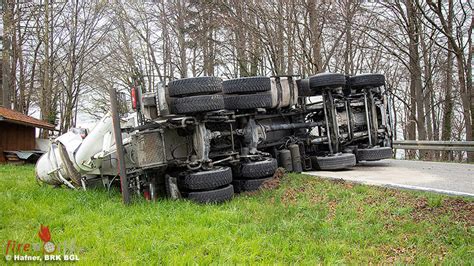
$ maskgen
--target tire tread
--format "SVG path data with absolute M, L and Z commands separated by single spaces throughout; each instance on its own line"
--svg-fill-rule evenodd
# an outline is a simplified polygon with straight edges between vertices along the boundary
M 232 185 L 227 185 L 227 186 L 213 190 L 204 191 L 190 192 L 187 194 L 187 198 L 192 201 L 199 203 L 221 203 L 229 200 L 233 198 L 234 193 L 234 189 Z
M 356 165 L 356 157 L 354 154 L 350 153 L 343 153 L 343 154 L 332 156 L 326 156 L 322 157 L 316 156 L 311 156 L 312 163 L 314 170 L 335 170 L 348 168 L 353 166 Z
M 223 92 L 226 94 L 235 94 L 250 93 L 270 91 L 271 89 L 271 79 L 268 77 L 255 76 L 257 77 L 247 77 L 234 79 L 223 81 L 222 85 L 223 87 Z
M 232 181 L 232 172 L 229 166 L 207 171 L 195 172 L 186 174 L 177 180 L 181 188 L 188 190 L 209 190 L 226 185 L 230 184 Z
M 239 95 L 235 94 L 231 95 L 224 95 L 225 108 L 229 110 L 241 110 L 246 109 L 267 108 L 271 108 L 273 104 L 273 99 L 271 93 L 263 93 L 261 94 L 247 94 Z
M 388 147 L 373 147 L 375 148 L 362 149 L 358 149 L 356 153 L 357 161 L 375 161 L 379 160 L 392 158 L 393 154 L 392 148 Z
M 382 74 L 359 74 L 361 75 L 356 75 L 349 78 L 348 82 L 351 87 L 365 87 L 363 86 L 376 87 L 383 86 L 385 83 L 385 76 Z
M 334 73 L 322 73 L 310 77 L 309 80 L 309 84 L 311 89 L 319 89 L 327 87 L 344 87 L 346 84 L 346 77 L 344 74 Z
M 241 166 L 241 177 L 247 179 L 257 179 L 270 176 L 274 174 L 274 173 L 278 167 L 277 160 L 273 158 L 271 158 L 261 161 L 247 163 L 243 163 Z
M 196 95 L 211 94 L 217 93 L 222 91 L 222 79 L 217 77 L 196 77 L 192 78 L 187 78 L 170 81 L 168 84 L 168 92 L 169 96 L 173 97 L 184 96 Z
M 184 114 L 202 112 L 220 110 L 225 108 L 223 95 L 203 95 L 199 96 L 191 96 L 180 98 L 172 98 L 171 103 L 172 111 L 178 114 Z

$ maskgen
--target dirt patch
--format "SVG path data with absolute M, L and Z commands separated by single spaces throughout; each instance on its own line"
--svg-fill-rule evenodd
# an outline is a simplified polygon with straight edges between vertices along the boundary
M 332 179 L 331 181 L 332 183 L 342 185 L 344 187 L 348 189 L 352 189 L 354 187 L 354 183 L 350 182 L 347 182 L 346 180 L 339 178 L 337 179 Z
M 327 201 L 327 197 L 326 194 L 315 193 L 311 193 L 310 201 L 313 205 L 326 202 Z
M 344 187 L 348 189 L 352 189 L 354 186 L 354 184 L 352 183 L 346 183 L 345 182 Z
M 281 181 L 283 178 L 285 174 L 285 170 L 282 168 L 277 168 L 272 178 L 266 181 L 261 184 L 258 190 L 254 191 L 249 191 L 243 192 L 241 193 L 246 195 L 251 196 L 259 194 L 261 190 L 268 190 L 277 189 L 280 185 Z
M 375 205 L 379 204 L 380 200 L 379 198 L 371 195 L 370 195 L 366 197 L 365 198 L 365 203 L 368 205 Z
M 386 255 L 386 262 L 392 264 L 399 262 L 410 264 L 413 264 L 416 254 L 416 249 L 413 247 L 408 248 L 402 247 L 392 247 L 387 251 L 388 255 L 387 257 Z
M 405 191 L 395 189 L 391 188 L 384 188 L 384 190 L 383 190 L 386 195 L 384 196 L 392 197 L 396 198 L 400 203 L 405 204 L 411 204 L 411 205 L 415 204 L 417 198 L 410 194 Z
M 335 179 L 331 179 L 331 182 L 335 184 L 344 184 L 347 182 L 343 179 L 341 178 L 337 178 Z
M 465 200 L 457 198 L 453 198 L 444 199 L 439 206 L 431 206 L 426 198 L 420 198 L 415 204 L 412 214 L 413 219 L 417 221 L 427 220 L 431 220 L 432 218 L 447 214 L 453 218 L 455 222 L 460 222 L 464 223 L 469 226 L 474 226 L 474 202 L 465 201 Z
M 306 187 L 299 187 L 301 188 L 291 189 L 293 188 L 286 189 L 284 193 L 281 198 L 281 202 L 285 204 L 286 205 L 292 204 L 296 204 L 298 194 L 304 193 L 306 189 L 304 188 Z
M 287 189 L 284 193 L 281 198 L 281 202 L 285 204 L 285 205 L 294 204 L 296 203 L 296 196 L 297 192 L 293 189 Z
M 394 247 L 390 245 L 388 246 L 381 246 L 377 248 L 378 252 L 384 257 L 383 263 L 377 263 L 382 265 L 387 264 L 414 264 L 416 260 L 418 250 L 416 245 L 409 244 L 408 236 L 404 236 L 403 242 L 399 245 Z M 435 248 L 434 247 L 432 253 L 430 253 L 432 261 L 431 263 L 433 263 L 436 265 L 442 264 L 444 258 L 447 254 L 447 248 L 443 246 L 439 246 Z
M 398 190 L 390 188 L 382 188 L 374 187 L 374 191 L 369 194 L 365 197 L 365 203 L 369 205 L 378 205 L 385 201 L 389 198 L 394 198 L 396 201 L 396 205 L 401 206 L 405 206 L 407 207 L 414 206 L 418 198 L 403 191 Z
M 327 218 L 330 222 L 331 221 L 334 219 L 336 212 L 337 206 L 338 204 L 336 200 L 331 200 L 328 204 L 329 209 L 328 212 Z
M 275 172 L 272 179 L 266 181 L 262 184 L 260 188 L 263 189 L 275 189 L 279 187 L 280 185 L 281 180 L 285 174 L 285 170 L 282 168 L 278 168 Z

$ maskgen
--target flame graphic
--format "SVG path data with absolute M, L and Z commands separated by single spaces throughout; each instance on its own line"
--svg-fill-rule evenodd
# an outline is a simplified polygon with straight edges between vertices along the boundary
M 38 234 L 39 238 L 45 243 L 50 241 L 51 237 L 50 231 L 48 226 L 44 226 L 41 224 L 40 230 Z

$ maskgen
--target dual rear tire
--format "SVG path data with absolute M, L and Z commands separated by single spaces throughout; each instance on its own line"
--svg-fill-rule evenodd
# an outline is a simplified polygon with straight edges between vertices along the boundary
M 275 159 L 271 158 L 260 161 L 243 163 L 232 171 L 230 167 L 220 167 L 210 170 L 194 172 L 183 172 L 178 177 L 178 186 L 183 196 L 192 201 L 199 203 L 221 203 L 229 200 L 233 198 L 234 194 L 246 191 L 255 191 L 259 189 L 264 182 L 272 179 L 274 173 L 277 168 L 277 163 Z M 237 178 L 233 180 L 233 172 Z
M 224 109 L 233 110 L 242 110 L 262 108 L 271 108 L 273 104 L 273 98 L 271 92 L 271 79 L 268 77 L 251 77 L 241 78 L 223 81 L 219 78 L 213 77 L 197 77 L 177 80 L 169 82 L 168 87 L 168 94 L 170 97 L 170 104 L 172 112 L 178 114 L 188 114 L 213 111 Z
M 173 113 L 180 114 L 189 114 L 201 112 L 206 112 L 220 110 L 225 108 L 224 102 L 224 98 L 222 94 L 222 79 L 215 77 L 197 77 L 195 78 L 186 78 L 172 81 L 168 83 L 168 94 L 170 97 L 170 106 Z
M 195 172 L 185 172 L 178 176 L 178 186 L 182 192 L 183 196 L 194 202 L 201 203 L 220 203 L 232 199 L 234 193 L 234 189 L 231 183 L 232 181 L 232 170 L 228 167 L 218 167 L 211 170 Z
M 322 73 L 309 77 L 308 81 L 309 93 L 312 94 L 308 96 L 315 96 L 322 95 L 323 90 L 335 90 L 339 88 L 345 88 L 346 84 L 346 77 L 344 74 L 334 73 Z M 303 82 L 303 86 L 305 85 Z
M 277 160 L 273 158 L 269 158 L 264 160 L 255 162 L 242 163 L 237 169 L 234 169 L 234 179 L 232 183 L 234 187 L 235 193 L 247 192 L 259 190 L 262 185 L 267 181 L 271 180 L 277 168 Z
M 271 79 L 268 77 L 249 77 L 233 79 L 224 81 L 222 85 L 223 85 L 224 100 L 225 108 L 229 110 L 244 110 L 262 108 L 271 108 L 273 104 L 273 100 L 271 92 Z
M 371 87 L 379 87 L 385 85 L 385 76 L 382 74 L 361 74 L 350 77 L 348 80 L 348 85 L 349 85 L 354 88 Z

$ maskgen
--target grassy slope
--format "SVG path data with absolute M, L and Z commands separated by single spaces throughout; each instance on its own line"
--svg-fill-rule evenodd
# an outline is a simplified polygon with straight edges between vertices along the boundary
M 436 215 L 412 216 L 419 201 L 426 202 L 431 207 L 441 207 L 445 196 L 411 192 L 401 192 L 366 186 L 337 183 L 308 176 L 292 174 L 285 177 L 279 189 L 255 194 L 239 196 L 232 201 L 221 205 L 198 205 L 185 201 L 171 201 L 165 200 L 154 203 L 141 201 L 129 207 L 122 206 L 118 193 L 109 194 L 103 191 L 76 191 L 39 186 L 35 183 L 33 166 L 0 166 L 0 239 L 3 250 L 7 239 L 35 243 L 39 242 L 37 235 L 40 224 L 50 225 L 53 243 L 75 239 L 77 246 L 84 248 L 79 255 L 82 263 L 88 264 L 99 261 L 110 263 L 142 263 L 155 261 L 169 263 L 199 262 L 244 263 L 254 262 L 269 263 L 277 262 L 332 263 L 400 262 L 419 263 L 444 261 L 450 263 L 474 263 L 474 230 L 472 226 L 452 218 L 449 212 Z

